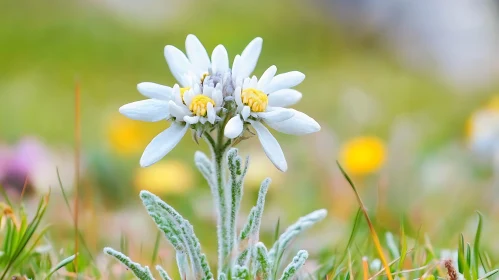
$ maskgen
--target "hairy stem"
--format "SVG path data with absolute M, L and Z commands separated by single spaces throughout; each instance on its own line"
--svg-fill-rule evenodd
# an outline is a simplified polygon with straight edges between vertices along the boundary
M 229 247 L 230 242 L 229 237 L 229 212 L 227 200 L 227 193 L 225 183 L 225 168 L 224 161 L 227 148 L 226 143 L 223 143 L 223 131 L 219 131 L 216 142 L 208 133 L 205 133 L 205 139 L 211 148 L 214 171 L 213 174 L 213 182 L 216 186 L 212 186 L 216 191 L 215 205 L 218 210 L 217 213 L 217 226 L 218 248 L 218 275 L 226 270 L 230 252 Z

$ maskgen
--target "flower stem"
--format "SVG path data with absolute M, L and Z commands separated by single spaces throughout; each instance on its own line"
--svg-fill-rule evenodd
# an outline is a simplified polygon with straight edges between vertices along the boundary
M 218 210 L 217 213 L 217 226 L 218 248 L 218 274 L 225 271 L 230 252 L 229 245 L 230 247 L 229 232 L 229 222 L 228 209 L 225 174 L 225 168 L 224 161 L 226 152 L 228 147 L 227 143 L 224 143 L 223 132 L 218 131 L 218 136 L 216 142 L 210 134 L 206 133 L 204 138 L 211 148 L 212 154 L 213 166 L 214 168 L 213 173 L 215 177 L 213 181 L 216 186 L 212 186 L 215 190 L 215 205 Z

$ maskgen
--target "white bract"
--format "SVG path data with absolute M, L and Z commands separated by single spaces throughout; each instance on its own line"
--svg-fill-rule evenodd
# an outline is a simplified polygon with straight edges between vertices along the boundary
M 236 105 L 236 115 L 229 120 L 224 131 L 224 135 L 231 139 L 237 138 L 242 134 L 245 124 L 250 124 L 256 132 L 265 152 L 269 158 L 279 170 L 286 171 L 287 165 L 283 152 L 278 142 L 262 123 L 263 122 L 273 129 L 283 133 L 297 135 L 302 135 L 319 131 L 321 126 L 313 119 L 304 113 L 286 107 L 293 105 L 301 99 L 302 95 L 300 92 L 291 88 L 301 83 L 304 79 L 305 75 L 297 71 L 293 71 L 277 75 L 275 75 L 277 68 L 271 65 L 264 73 L 259 80 L 254 75 L 251 79 L 246 77 L 242 82 L 236 82 L 236 88 L 234 92 L 234 96 Z

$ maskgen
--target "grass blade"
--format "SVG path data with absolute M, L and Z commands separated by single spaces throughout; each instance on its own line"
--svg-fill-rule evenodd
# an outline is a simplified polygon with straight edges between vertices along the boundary
M 494 269 L 496 270 L 491 271 L 480 278 L 478 280 L 488 279 L 490 277 L 494 275 L 498 272 L 499 272 L 499 269 Z
M 48 275 L 44 278 L 46 280 L 51 278 L 49 277 L 61 268 L 72 262 L 74 260 L 76 256 L 74 255 L 71 256 L 65 259 L 60 262 L 54 267 L 49 271 Z
M 480 240 L 482 231 L 483 223 L 483 218 L 481 213 L 477 211 L 478 219 L 477 232 L 476 230 L 475 238 L 473 246 L 473 271 L 472 269 L 474 279 L 478 279 L 479 264 L 480 252 Z
M 400 253 L 400 259 L 398 269 L 401 270 L 403 269 L 404 264 L 406 256 L 407 250 L 407 241 L 405 233 L 404 225 L 402 222 L 400 232 L 400 248 L 401 246 Z
M 386 259 L 380 243 L 379 238 L 369 217 L 367 213 L 367 210 L 362 201 L 353 182 L 338 162 L 336 162 L 341 172 L 352 188 L 354 192 L 361 209 L 368 224 L 372 239 L 381 260 L 385 269 L 388 280 L 394 280 L 391 273 L 390 268 Z

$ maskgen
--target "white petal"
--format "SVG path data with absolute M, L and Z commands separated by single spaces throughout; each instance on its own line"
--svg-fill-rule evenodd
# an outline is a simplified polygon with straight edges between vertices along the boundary
M 275 91 L 268 95 L 268 106 L 285 107 L 290 106 L 295 104 L 302 99 L 302 95 L 299 91 L 292 89 L 280 89 L 282 90 Z
M 173 75 L 182 86 L 188 86 L 188 82 L 186 78 L 191 69 L 191 64 L 183 52 L 171 45 L 167 45 L 164 50 L 164 53 L 166 60 Z
M 140 93 L 146 97 L 155 99 L 166 100 L 171 100 L 172 98 L 172 88 L 170 87 L 154 83 L 148 82 L 142 82 L 137 85 L 137 88 Z
M 251 111 L 251 110 L 249 106 L 244 106 L 242 110 L 241 115 L 245 121 L 247 120 L 250 115 Z
M 257 113 L 257 116 L 263 119 L 267 122 L 281 122 L 289 119 L 293 117 L 294 113 L 294 111 L 293 110 L 280 108 L 272 111 L 267 112 Z
M 201 92 L 200 85 L 196 83 L 195 83 L 192 89 L 195 94 L 200 94 Z
M 229 67 L 228 53 L 223 45 L 218 45 L 214 50 L 212 54 L 212 72 L 215 73 L 223 73 L 227 71 Z
M 259 36 L 250 42 L 244 50 L 241 55 L 240 68 L 237 73 L 239 77 L 248 77 L 254 70 L 258 61 L 259 56 L 261 52 L 263 40 Z
M 236 104 L 238 107 L 243 106 L 241 94 L 241 87 L 236 87 L 235 92 L 234 90 L 235 100 Z
M 214 105 L 218 107 L 221 107 L 223 104 L 223 94 L 221 90 L 217 89 L 213 91 L 212 98 L 215 103 Z
M 165 119 L 169 116 L 169 110 L 168 101 L 153 99 L 149 99 L 145 100 L 139 101 L 134 102 L 124 105 L 119 108 L 119 112 L 127 117 L 131 119 L 144 121 L 153 122 L 159 121 Z
M 261 143 L 265 153 L 274 165 L 280 170 L 284 172 L 287 170 L 287 163 L 282 150 L 278 142 L 263 124 L 257 121 L 249 120 L 255 130 Z
M 188 125 L 182 125 L 178 123 L 173 122 L 169 128 L 159 134 L 149 143 L 144 152 L 140 160 L 140 164 L 143 168 L 151 165 L 158 161 L 171 151 L 179 142 L 183 137 L 188 129 Z
M 250 77 L 246 77 L 246 79 L 245 77 L 242 83 L 242 88 L 245 89 L 250 87 L 251 78 Z
M 254 75 L 253 75 L 250 81 L 249 86 L 249 87 L 253 88 L 257 88 L 258 84 L 258 78 Z
M 183 119 L 186 123 L 191 124 L 196 124 L 198 121 L 199 123 L 200 117 L 198 116 L 184 116 Z
M 189 90 L 185 92 L 183 98 L 184 101 L 187 106 L 190 106 L 191 103 L 193 98 L 195 95 L 195 94 L 193 90 Z
M 180 104 L 184 103 L 183 102 L 182 97 L 180 92 L 180 88 L 178 84 L 175 84 L 172 90 L 173 98 L 172 98 L 175 103 Z
M 265 88 L 268 85 L 275 75 L 277 70 L 277 66 L 273 65 L 267 69 L 262 75 L 259 81 L 258 82 L 258 88 L 261 89 Z
M 215 111 L 212 103 L 210 102 L 208 102 L 207 107 L 207 120 L 212 124 L 214 124 L 216 117 Z
M 241 59 L 240 55 L 236 55 L 233 62 L 232 71 L 233 80 L 236 86 L 241 85 L 240 83 L 241 83 L 244 77 L 241 77 L 237 74 L 240 72 L 241 64 Z
M 293 117 L 287 120 L 279 122 L 266 122 L 270 127 L 280 132 L 288 134 L 297 135 L 302 135 L 317 132 L 321 129 L 320 125 L 312 118 L 305 114 L 301 112 L 297 111 L 293 109 L 288 109 L 295 112 L 294 113 Z
M 206 72 L 207 72 L 210 66 L 210 60 L 207 51 L 199 40 L 195 35 L 189 34 L 186 39 L 186 52 L 189 59 L 193 66 L 197 71 L 197 73 L 201 75 Z
M 271 93 L 281 89 L 284 89 L 293 87 L 299 84 L 305 79 L 305 75 L 303 73 L 296 71 L 293 71 L 281 74 L 280 74 L 274 77 L 271 82 L 262 90 L 267 93 Z
M 242 134 L 243 128 L 243 122 L 238 114 L 237 116 L 232 117 L 227 123 L 224 129 L 224 136 L 230 139 L 233 139 L 237 137 Z
M 176 118 L 182 120 L 183 120 L 184 116 L 189 115 L 190 115 L 190 112 L 183 104 L 181 105 L 176 104 L 174 101 L 169 101 L 169 106 L 170 114 Z

